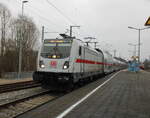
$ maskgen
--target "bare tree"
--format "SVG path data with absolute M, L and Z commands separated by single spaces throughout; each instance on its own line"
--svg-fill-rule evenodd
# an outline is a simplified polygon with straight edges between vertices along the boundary
M 20 42 L 21 40 L 22 50 L 22 57 L 23 55 L 22 63 L 22 68 L 25 71 L 34 69 L 31 66 L 33 62 L 34 64 L 36 59 L 32 60 L 33 58 L 34 53 L 33 48 L 38 38 L 39 34 L 39 32 L 35 24 L 32 20 L 33 19 L 26 17 L 28 16 L 21 17 L 23 16 L 19 16 L 18 18 L 13 20 L 12 25 L 12 37 L 14 37 L 14 46 L 16 46 L 15 48 L 17 52 L 18 52 L 18 51 L 20 47 Z
M 6 7 L 0 4 L 0 24 L 1 30 L 0 28 L 1 35 L 0 42 L 1 46 L 0 53 L 0 77 L 2 72 L 11 72 L 18 71 L 18 65 L 19 59 L 18 61 L 19 55 L 20 41 L 22 44 L 22 71 L 31 71 L 35 70 L 36 64 L 36 62 L 37 52 L 33 50 L 35 44 L 38 39 L 39 33 L 39 32 L 35 24 L 32 20 L 32 19 L 26 16 L 22 17 L 23 16 L 18 16 L 18 17 L 13 19 L 10 17 L 10 13 L 9 10 L 7 11 Z
M 11 18 L 11 16 L 10 12 L 5 5 L 4 5 L 0 3 L 0 75 L 1 77 L 1 73 L 5 70 L 3 69 L 4 65 L 4 56 L 6 48 L 6 41 L 8 37 L 6 37 L 10 35 L 7 35 L 9 31 L 9 22 Z
M 11 33 L 13 38 L 16 42 L 16 46 L 17 45 L 17 42 L 20 42 L 16 40 L 21 40 L 23 46 L 23 50 L 28 50 L 33 49 L 34 46 L 36 41 L 37 41 L 39 34 L 39 32 L 35 24 L 32 20 L 33 19 L 26 17 L 28 16 L 21 17 L 23 16 L 19 16 L 18 18 L 13 20 L 11 24 L 12 33 Z
M 0 4 L 0 20 L 1 26 L 0 24 L 1 28 L 1 56 L 3 56 L 5 52 L 6 46 L 5 48 L 6 44 L 6 36 L 9 26 L 9 24 L 11 16 L 10 12 L 6 6 L 2 4 Z

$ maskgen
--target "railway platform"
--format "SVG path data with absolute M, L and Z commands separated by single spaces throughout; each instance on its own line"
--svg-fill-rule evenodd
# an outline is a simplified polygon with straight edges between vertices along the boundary
M 20 82 L 31 81 L 32 79 L 32 78 L 18 79 L 4 79 L 0 78 L 0 85 L 9 84 L 17 83 Z
M 149 72 L 141 71 L 137 73 L 131 72 L 129 72 L 125 70 L 114 74 L 114 75 L 109 76 L 108 78 L 100 79 L 86 86 L 76 90 L 58 99 L 53 102 L 48 103 L 42 106 L 28 112 L 22 115 L 18 116 L 18 118 L 72 118 L 150 118 L 150 74 Z

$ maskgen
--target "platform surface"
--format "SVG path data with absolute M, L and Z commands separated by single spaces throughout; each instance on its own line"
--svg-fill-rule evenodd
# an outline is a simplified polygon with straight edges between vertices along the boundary
M 92 96 L 87 100 L 81 104 L 77 107 L 64 118 L 75 118 L 79 117 L 84 118 L 150 118 L 150 74 L 145 72 L 136 73 L 130 72 L 122 72 L 117 76 L 112 80 L 112 81 L 107 84 L 101 89 L 100 89 Z
M 150 118 L 150 73 L 148 72 L 142 71 L 138 73 L 130 72 L 126 71 L 122 71 L 113 78 L 89 97 L 77 106 L 66 115 L 62 118 Z M 79 99 L 71 103 L 66 107 L 60 107 L 62 101 L 64 106 L 66 105 L 66 101 L 68 98 L 68 105 L 69 103 L 69 99 L 73 99 L 73 96 L 72 98 L 68 96 L 68 97 L 64 99 L 63 97 L 59 100 L 54 103 L 51 103 L 41 107 L 19 117 L 20 118 L 26 118 L 24 117 L 32 118 L 36 117 L 37 118 L 54 118 L 58 116 L 71 106 L 77 102 L 78 100 L 82 98 L 79 94 Z M 76 95 L 75 92 L 74 95 Z

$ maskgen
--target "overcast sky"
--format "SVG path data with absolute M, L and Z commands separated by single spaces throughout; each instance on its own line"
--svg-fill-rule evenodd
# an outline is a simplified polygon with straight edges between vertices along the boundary
M 128 29 L 128 26 L 139 28 L 143 28 L 145 23 L 147 19 L 150 15 L 150 0 L 48 0 L 51 3 L 59 9 L 57 10 L 47 2 L 47 0 L 28 0 L 29 2 L 25 4 L 24 13 L 29 16 L 35 21 L 39 28 L 40 29 L 44 25 L 46 31 L 51 32 L 57 32 L 64 33 L 68 29 L 70 25 L 78 24 L 82 27 L 79 29 L 75 27 L 73 31 L 75 36 L 82 39 L 85 37 L 90 36 L 97 38 L 100 46 L 107 49 L 112 50 L 117 49 L 117 56 L 121 56 L 125 58 L 129 58 L 133 54 L 129 50 L 133 51 L 133 47 L 127 44 L 130 43 L 137 44 L 138 38 L 138 31 L 130 29 Z M 141 40 L 142 44 L 141 49 L 141 57 L 142 59 L 150 57 L 150 28 L 141 32 Z M 0 0 L 0 2 L 5 4 L 11 11 L 14 17 L 21 13 L 21 0 Z M 58 34 L 51 33 L 51 34 L 45 36 L 52 38 L 58 36 Z M 61 13 L 57 11 L 60 9 Z

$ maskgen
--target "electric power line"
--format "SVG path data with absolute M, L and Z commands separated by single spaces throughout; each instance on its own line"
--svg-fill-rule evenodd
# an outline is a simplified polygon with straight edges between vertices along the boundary
M 61 27 L 57 24 L 56 24 L 46 17 L 42 16 L 42 15 L 35 11 L 35 9 L 32 9 L 32 7 L 29 6 L 30 7 L 28 8 L 33 10 L 30 11 L 35 13 L 33 14 L 35 14 L 41 19 L 42 19 L 48 23 L 51 23 L 53 25 Z
M 45 21 L 46 24 L 46 26 L 52 27 L 52 26 L 48 25 L 49 23 L 53 25 L 59 27 L 61 26 L 51 21 L 53 21 L 47 18 L 47 17 L 41 15 L 41 14 L 39 14 L 39 12 L 41 13 L 41 10 L 38 9 L 38 8 L 35 8 L 36 7 L 30 6 L 29 4 L 28 7 L 30 9 L 31 12 L 34 12 L 34 14 L 36 14 L 41 20 Z M 52 7 L 55 8 L 62 16 L 65 17 L 68 21 L 71 22 L 72 24 L 76 24 L 60 10 L 53 4 L 51 2 L 47 0 L 48 4 L 51 5 Z M 18 5 L 20 4 L 19 1 L 16 1 L 18 3 Z M 39 11 L 38 13 L 37 11 Z M 47 23 L 48 23 L 48 24 Z
M 54 8 L 64 17 L 70 22 L 75 25 L 77 24 L 75 23 L 67 16 L 59 9 L 51 2 L 48 0 L 46 0 L 48 4 Z
M 34 7 L 34 9 L 32 5 L 32 8 L 29 4 L 28 7 L 32 13 L 39 17 L 40 20 L 45 21 L 46 25 L 47 26 L 52 27 L 52 26 L 48 25 L 49 23 L 56 27 L 60 27 L 61 26 L 57 24 L 53 22 L 53 21 L 46 17 L 38 13 L 37 11 L 42 12 L 40 10 Z M 17 1 L 16 2 L 19 6 L 20 3 Z

